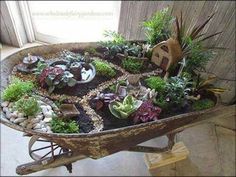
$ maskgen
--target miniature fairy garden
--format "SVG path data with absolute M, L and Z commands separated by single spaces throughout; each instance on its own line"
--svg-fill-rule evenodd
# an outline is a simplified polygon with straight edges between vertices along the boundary
M 6 118 L 11 122 L 27 129 L 50 133 L 88 133 L 135 125 L 167 118 L 172 116 L 196 111 L 200 111 L 214 107 L 217 101 L 215 95 L 226 90 L 216 87 L 212 84 L 217 78 L 213 76 L 204 79 L 200 74 L 209 60 L 214 57 L 213 46 L 204 47 L 204 41 L 220 33 L 206 36 L 201 32 L 214 15 L 208 17 L 203 23 L 186 32 L 185 25 L 182 20 L 182 16 L 173 18 L 167 8 L 159 11 L 149 20 L 143 23 L 147 41 L 127 41 L 122 35 L 108 30 L 104 34 L 109 40 L 99 42 L 97 47 L 69 51 L 63 50 L 51 56 L 39 56 L 31 54 L 22 58 L 21 62 L 14 66 L 9 84 L 2 93 L 2 101 L 1 106 Z M 174 23 L 174 30 L 170 29 Z

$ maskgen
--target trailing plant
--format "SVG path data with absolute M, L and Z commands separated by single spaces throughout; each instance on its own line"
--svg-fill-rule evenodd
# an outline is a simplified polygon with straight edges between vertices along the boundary
M 56 133 L 79 133 L 79 125 L 75 122 L 77 121 L 71 120 L 65 121 L 59 118 L 55 117 L 50 121 L 50 126 L 53 132 Z
M 211 108 L 212 106 L 213 108 L 215 104 L 214 101 L 213 101 L 209 99 L 202 99 L 195 101 L 192 106 L 194 111 L 198 111 Z
M 31 97 L 27 96 L 25 96 L 23 97 L 16 102 L 15 105 L 16 110 L 18 110 L 20 112 L 24 113 L 25 116 L 35 116 L 40 110 L 40 108 L 36 98 L 29 96 Z
M 150 101 L 145 101 L 145 103 L 144 101 L 135 113 L 134 113 L 132 117 L 133 121 L 135 124 L 139 123 L 143 123 L 156 120 L 158 119 L 161 112 L 161 108 L 154 106 L 152 102 Z
M 166 83 L 162 78 L 154 76 L 152 76 L 146 79 L 145 80 L 146 83 L 149 88 L 154 89 L 158 92 L 161 93 L 165 90 L 166 84 Z
M 39 76 L 39 82 L 41 86 L 41 87 L 45 87 L 46 85 L 50 88 L 48 89 L 49 93 L 51 93 L 53 92 L 55 88 L 62 88 L 66 86 L 67 85 L 71 87 L 75 85 L 78 82 L 72 77 L 75 76 L 68 71 L 64 71 L 62 68 L 58 67 L 53 67 L 49 66 L 51 67 L 46 67 Z
M 142 102 L 143 101 L 137 100 L 133 97 L 129 95 L 125 97 L 122 103 L 118 101 L 114 101 L 109 104 L 109 109 L 112 114 L 116 117 L 120 119 L 124 119 L 127 118 L 141 106 Z
M 168 111 L 166 110 L 170 109 L 171 106 L 169 97 L 168 97 L 165 95 L 160 94 L 159 96 L 154 99 L 153 98 L 153 103 L 158 106 L 163 110 Z
M 97 74 L 102 76 L 113 77 L 116 75 L 116 71 L 106 62 L 97 60 L 95 60 L 91 63 L 95 66 L 96 72 Z
M 171 34 L 171 27 L 172 21 L 175 19 L 170 15 L 170 11 L 169 8 L 165 8 L 161 10 L 156 12 L 151 18 L 151 19 L 144 22 L 143 21 L 143 26 L 145 30 L 145 32 L 147 39 L 150 44 L 154 45 L 160 42 L 168 39 Z
M 135 59 L 131 57 L 129 57 L 127 58 L 122 60 L 122 65 L 125 70 L 131 73 L 137 74 L 135 73 L 140 73 L 141 70 L 143 66 L 143 61 L 141 60 Z
M 17 78 L 13 78 L 11 82 L 8 86 L 3 92 L 3 100 L 13 102 L 18 100 L 24 95 L 31 92 L 33 90 L 34 86 L 34 84 L 30 81 L 23 81 Z

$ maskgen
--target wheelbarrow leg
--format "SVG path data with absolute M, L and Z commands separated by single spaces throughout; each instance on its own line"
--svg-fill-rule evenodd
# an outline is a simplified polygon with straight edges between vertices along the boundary
M 144 146 L 139 145 L 129 148 L 128 151 L 140 152 L 151 153 L 159 153 L 169 151 L 171 150 L 175 143 L 175 138 L 176 132 L 171 133 L 167 134 L 168 142 L 167 146 L 162 148 L 158 147 L 154 147 Z

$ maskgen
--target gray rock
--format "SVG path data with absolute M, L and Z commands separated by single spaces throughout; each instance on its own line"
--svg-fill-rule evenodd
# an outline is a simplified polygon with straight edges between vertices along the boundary
M 24 121 L 19 124 L 19 125 L 25 128 L 26 128 L 28 122 Z
M 2 107 L 7 107 L 9 104 L 9 102 L 7 101 L 3 102 L 1 104 Z
M 47 128 L 43 128 L 41 129 L 43 132 L 47 132 Z
M 24 121 L 25 120 L 27 119 L 25 118 L 18 118 L 13 121 L 15 122 L 13 123 L 18 124 Z

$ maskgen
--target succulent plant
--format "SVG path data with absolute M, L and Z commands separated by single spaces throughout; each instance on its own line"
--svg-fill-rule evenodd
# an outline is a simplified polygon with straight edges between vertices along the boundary
M 116 117 L 120 119 L 125 119 L 127 118 L 141 106 L 142 102 L 143 101 L 137 100 L 133 97 L 129 95 L 125 97 L 122 103 L 118 101 L 114 101 L 109 104 L 109 108 L 111 113 Z
M 132 115 L 132 117 L 134 124 L 141 123 L 143 123 L 151 121 L 156 120 L 158 119 L 161 112 L 161 108 L 158 107 L 153 105 L 154 104 L 150 101 L 146 101 L 144 102 L 143 102 L 136 112 Z
M 42 88 L 43 87 L 48 86 L 49 88 L 49 93 L 51 93 L 53 92 L 55 88 L 62 88 L 66 86 L 67 85 L 71 87 L 75 85 L 78 82 L 72 77 L 75 76 L 68 71 L 64 71 L 62 68 L 58 67 L 53 67 L 49 66 L 51 67 L 46 67 L 39 76 L 39 82 Z

